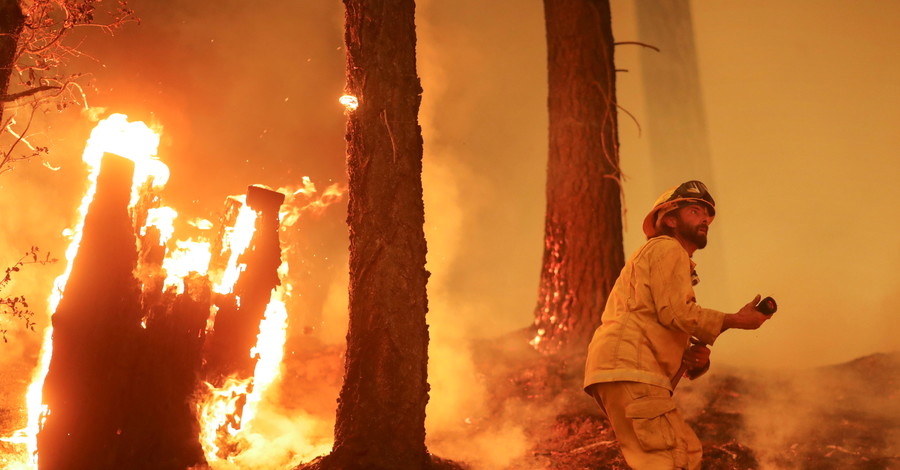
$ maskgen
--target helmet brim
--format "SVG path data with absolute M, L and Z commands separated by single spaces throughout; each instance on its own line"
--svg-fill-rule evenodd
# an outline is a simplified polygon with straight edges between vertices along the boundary
M 642 227 L 643 231 L 648 239 L 659 235 L 658 230 L 658 221 L 664 216 L 670 212 L 691 203 L 697 203 L 705 206 L 710 216 L 710 223 L 715 216 L 715 206 L 706 200 L 698 198 L 678 198 L 680 199 L 669 200 L 657 205 L 648 213 L 643 222 Z

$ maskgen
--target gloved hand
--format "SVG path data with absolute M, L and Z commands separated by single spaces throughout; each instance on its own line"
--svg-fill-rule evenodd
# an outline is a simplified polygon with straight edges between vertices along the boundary
M 710 358 L 711 350 L 705 344 L 699 343 L 694 343 L 683 353 L 682 363 L 685 368 L 685 375 L 692 380 L 700 376 L 708 370 L 710 366 Z

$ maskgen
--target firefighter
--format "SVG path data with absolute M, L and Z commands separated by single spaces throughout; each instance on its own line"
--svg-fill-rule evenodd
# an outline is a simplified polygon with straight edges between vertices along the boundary
M 663 193 L 657 200 L 643 222 L 643 231 L 649 240 L 635 252 L 624 266 L 610 293 L 599 326 L 594 334 L 587 353 L 584 384 L 585 391 L 593 396 L 608 417 L 627 463 L 634 469 L 699 469 L 702 454 L 701 443 L 677 409 L 671 394 L 681 372 L 693 380 L 709 368 L 709 348 L 721 333 L 730 328 L 753 330 L 760 327 L 769 317 L 755 309 L 759 296 L 735 313 L 727 313 L 702 307 L 696 303 L 693 287 L 699 280 L 691 257 L 696 250 L 705 248 L 710 225 L 716 214 L 715 201 L 701 181 L 688 181 Z

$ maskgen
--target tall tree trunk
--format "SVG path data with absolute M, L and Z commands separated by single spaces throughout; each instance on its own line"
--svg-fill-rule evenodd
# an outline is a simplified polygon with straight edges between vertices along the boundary
M 414 0 L 343 0 L 346 8 L 345 41 L 347 52 L 347 92 L 358 98 L 359 108 L 349 112 L 346 137 L 348 143 L 350 259 L 349 322 L 344 380 L 337 411 L 333 452 L 315 464 L 319 468 L 364 469 L 413 469 L 429 467 L 431 460 L 425 445 L 425 410 L 428 399 L 427 366 L 427 310 L 424 223 L 421 176 L 423 145 L 417 117 L 422 92 L 416 70 L 415 47 Z
M 544 0 L 548 55 L 549 152 L 544 254 L 532 344 L 542 353 L 552 353 L 584 350 L 597 326 L 609 291 L 624 263 L 622 233 L 614 62 L 609 0 Z

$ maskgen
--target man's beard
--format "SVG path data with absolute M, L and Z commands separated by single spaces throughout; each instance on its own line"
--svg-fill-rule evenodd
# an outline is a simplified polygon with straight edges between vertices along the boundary
M 708 232 L 708 225 L 702 224 L 692 227 L 688 226 L 686 223 L 679 219 L 677 229 L 680 237 L 691 242 L 699 249 L 705 248 L 708 242 L 707 236 Z M 701 228 L 706 230 L 701 233 Z

